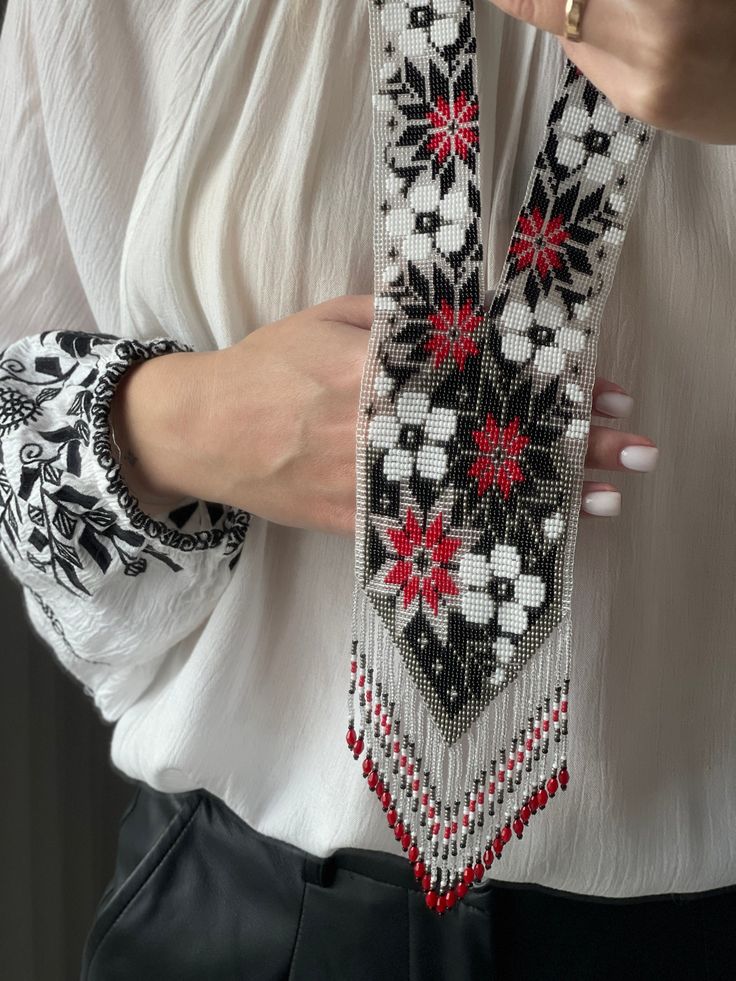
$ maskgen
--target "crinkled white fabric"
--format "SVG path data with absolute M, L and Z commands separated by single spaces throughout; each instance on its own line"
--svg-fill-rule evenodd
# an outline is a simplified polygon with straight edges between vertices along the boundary
M 363 0 L 117 0 L 10 0 L 0 59 L 0 346 L 44 330 L 82 329 L 145 339 L 167 336 L 204 350 L 229 345 L 261 325 L 335 295 L 373 291 L 371 98 L 367 10 Z M 635 412 L 623 426 L 654 438 L 662 450 L 655 474 L 615 474 L 624 496 L 621 517 L 583 521 L 576 550 L 569 789 L 494 870 L 495 877 L 607 897 L 698 891 L 736 883 L 736 738 L 736 398 L 736 147 L 706 146 L 661 134 L 656 142 L 602 325 L 597 370 L 635 395 Z M 241 557 L 213 610 L 202 598 L 202 616 L 192 633 L 167 647 L 154 678 L 114 722 L 112 759 L 121 770 L 160 789 L 208 788 L 258 830 L 323 856 L 342 845 L 401 852 L 345 745 L 354 541 L 281 527 L 253 517 Z M 557 40 L 504 17 L 486 0 L 476 0 L 484 226 L 489 286 L 499 273 L 562 62 Z M 161 636 L 177 621 L 176 595 L 161 592 Z M 135 637 L 136 609 L 128 594 L 131 643 Z

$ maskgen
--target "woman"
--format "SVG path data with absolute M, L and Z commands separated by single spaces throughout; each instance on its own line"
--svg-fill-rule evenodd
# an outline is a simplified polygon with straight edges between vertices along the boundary
M 4 133 L 2 309 L 2 544 L 7 565 L 23 584 L 27 614 L 63 665 L 82 683 L 113 730 L 112 761 L 141 786 L 122 824 L 118 865 L 86 944 L 83 978 L 361 978 L 389 972 L 413 977 L 586 978 L 601 976 L 725 977 L 731 962 L 736 856 L 731 846 L 733 723 L 728 696 L 736 681 L 728 639 L 734 632 L 733 459 L 722 451 L 734 438 L 733 256 L 736 124 L 731 97 L 736 18 L 727 0 L 691 7 L 675 0 L 582 9 L 582 42 L 563 42 L 564 6 L 475 3 L 485 283 L 498 278 L 566 53 L 618 108 L 660 128 L 603 321 L 594 410 L 600 422 L 636 413 L 635 430 L 591 426 L 585 466 L 620 473 L 652 470 L 662 443 L 658 472 L 627 484 L 630 504 L 616 521 L 583 521 L 576 556 L 576 718 L 580 739 L 565 803 L 550 808 L 546 832 L 533 832 L 445 917 L 431 915 L 379 807 L 371 810 L 344 743 L 344 662 L 350 639 L 357 399 L 373 316 L 373 185 L 367 5 L 349 0 L 293 0 L 115 6 L 11 0 L 2 39 L 0 113 Z M 411 31 L 453 14 L 454 2 L 392 2 Z M 581 513 L 613 517 L 621 499 L 615 483 L 588 480 Z

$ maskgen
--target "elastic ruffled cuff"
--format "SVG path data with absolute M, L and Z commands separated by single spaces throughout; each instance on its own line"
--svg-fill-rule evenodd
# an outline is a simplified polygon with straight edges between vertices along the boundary
M 126 371 L 135 364 L 168 353 L 192 351 L 192 347 L 168 338 L 158 338 L 145 342 L 132 339 L 118 339 L 110 355 L 100 366 L 99 376 L 93 390 L 90 411 L 90 448 L 102 476 L 102 489 L 107 496 L 111 496 L 132 527 L 148 538 L 170 548 L 184 552 L 220 548 L 228 555 L 237 553 L 244 540 L 250 518 L 249 513 L 244 510 L 191 498 L 166 516 L 154 518 L 140 508 L 138 500 L 124 481 L 119 464 L 112 452 L 109 419 L 110 404 L 116 388 Z M 197 530 L 188 530 L 198 525 L 204 525 Z

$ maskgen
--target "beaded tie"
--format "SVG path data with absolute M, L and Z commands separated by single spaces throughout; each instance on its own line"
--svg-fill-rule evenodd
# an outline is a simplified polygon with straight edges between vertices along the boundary
M 484 306 L 474 0 L 368 0 L 373 91 L 375 308 L 361 395 L 357 442 L 356 584 L 354 598 L 347 741 L 369 789 L 425 892 L 427 906 L 440 913 L 450 910 L 527 829 L 569 779 L 567 752 L 570 676 L 572 571 L 591 408 L 599 324 L 651 143 L 652 129 L 617 110 L 569 61 L 565 63 L 498 284 Z

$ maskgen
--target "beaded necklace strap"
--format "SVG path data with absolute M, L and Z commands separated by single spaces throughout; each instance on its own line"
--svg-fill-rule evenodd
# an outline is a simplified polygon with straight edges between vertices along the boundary
M 430 907 L 441 913 L 456 903 L 569 780 L 567 760 L 572 574 L 600 321 L 652 141 L 651 128 L 619 112 L 569 61 L 564 66 L 502 271 L 488 308 L 484 308 L 476 43 L 473 0 L 368 0 L 373 90 L 375 313 L 361 393 L 357 443 L 356 579 L 347 743 L 386 814 L 388 826 L 413 865 Z

